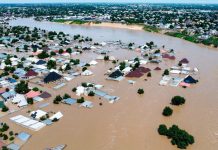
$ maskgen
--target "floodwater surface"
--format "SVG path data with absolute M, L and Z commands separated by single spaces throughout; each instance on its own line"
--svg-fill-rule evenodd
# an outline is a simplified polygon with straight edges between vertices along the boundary
M 80 34 L 86 36 L 92 37 L 94 41 L 120 40 L 127 43 L 132 42 L 139 44 L 143 44 L 146 42 L 152 41 L 160 46 L 165 45 L 166 48 L 175 49 L 177 60 L 174 62 L 169 61 L 160 66 L 164 69 L 170 67 L 178 62 L 181 58 L 189 58 L 191 67 L 198 67 L 200 71 L 198 75 L 199 83 L 186 89 L 180 87 L 160 86 L 158 84 L 161 78 L 162 72 L 152 71 L 152 77 L 145 81 L 146 75 L 139 79 L 133 79 L 137 82 L 133 85 L 128 84 L 128 78 L 118 82 L 105 80 L 104 72 L 115 65 L 109 62 L 100 61 L 96 66 L 93 66 L 89 69 L 94 72 L 93 76 L 76 78 L 71 81 L 64 87 L 58 90 L 49 89 L 45 87 L 41 88 L 53 94 L 53 97 L 58 94 L 69 93 L 72 97 L 77 98 L 77 96 L 71 91 L 73 87 L 77 86 L 82 82 L 92 82 L 104 85 L 103 90 L 108 92 L 109 94 L 119 96 L 120 100 L 113 104 L 109 104 L 108 102 L 94 98 L 85 97 L 85 99 L 93 101 L 94 105 L 92 109 L 79 108 L 77 105 L 71 106 L 62 104 L 56 105 L 52 105 L 52 98 L 48 100 L 51 104 L 42 109 L 46 111 L 61 111 L 64 116 L 60 121 L 37 132 L 33 132 L 17 125 L 9 121 L 9 117 L 22 113 L 26 115 L 26 112 L 29 108 L 3 118 L 3 121 L 8 122 L 11 128 L 20 131 L 25 130 L 33 135 L 29 141 L 21 148 L 24 150 L 39 150 L 60 144 L 67 144 L 67 150 L 71 150 L 75 149 L 80 150 L 174 150 L 178 148 L 171 145 L 170 141 L 166 137 L 158 135 L 157 130 L 159 124 L 165 124 L 169 126 L 176 124 L 181 128 L 186 130 L 195 137 L 195 143 L 187 148 L 197 150 L 218 150 L 218 87 L 218 50 L 198 45 L 179 39 L 163 35 L 139 31 L 135 31 L 124 29 L 118 29 L 102 27 L 87 27 L 75 25 L 68 25 L 46 22 L 37 22 L 31 19 L 18 19 L 10 22 L 10 25 L 21 25 L 49 30 L 61 31 L 71 34 Z M 177 94 L 185 97 L 186 101 L 185 105 L 177 107 L 171 106 L 174 111 L 172 116 L 167 118 L 162 116 L 162 111 L 165 106 L 170 106 L 170 99 Z M 117 50 L 111 53 L 119 59 L 129 59 L 140 54 L 134 52 Z M 94 58 L 96 54 L 92 53 L 85 53 L 80 56 L 75 56 L 85 60 Z M 145 92 L 144 95 L 137 95 L 138 88 L 143 88 Z M 157 65 L 149 64 L 145 66 L 154 69 Z M 103 106 L 99 106 L 99 102 L 103 102 Z M 32 109 L 37 108 L 35 105 Z

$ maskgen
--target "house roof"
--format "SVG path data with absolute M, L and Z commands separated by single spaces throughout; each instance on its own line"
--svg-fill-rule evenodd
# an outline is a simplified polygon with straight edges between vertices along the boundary
M 40 92 L 38 91 L 32 91 L 32 90 L 28 92 L 25 96 L 28 98 L 32 98 L 40 95 Z
M 44 78 L 44 82 L 47 83 L 52 82 L 58 80 L 62 78 L 62 76 L 55 72 L 51 72 Z
M 111 78 L 117 78 L 124 75 L 123 74 L 121 71 L 117 70 L 115 71 L 108 76 Z
M 153 70 L 159 71 L 157 70 L 163 70 L 159 67 L 157 67 Z
M 151 71 L 149 68 L 141 67 L 137 68 L 136 71 L 138 71 L 142 73 L 147 73 Z
M 16 144 L 12 143 L 8 145 L 7 148 L 10 149 L 15 150 L 19 150 L 20 148 L 20 146 Z
M 194 84 L 192 83 L 197 83 L 199 81 L 195 79 L 191 76 L 189 76 L 185 78 L 184 81 L 185 83 Z
M 68 99 L 64 99 L 63 102 L 64 103 L 70 105 L 77 103 L 77 101 L 76 100 L 71 98 L 66 98 Z
M 167 59 L 174 60 L 175 60 L 175 56 L 172 56 L 168 54 L 163 54 L 162 57 Z
M 21 140 L 25 142 L 29 139 L 31 135 L 25 132 L 20 132 L 17 137 Z
M 35 64 L 40 65 L 46 64 L 46 61 L 42 60 L 40 60 Z
M 32 70 L 29 70 L 25 75 L 26 77 L 37 76 L 38 74 L 38 73 Z
M 39 95 L 39 97 L 44 98 L 50 98 L 51 96 L 51 94 L 47 92 L 43 92 L 43 93 Z
M 125 76 L 128 77 L 137 77 L 138 78 L 144 75 L 143 73 L 138 70 L 133 70 L 135 71 L 132 71 Z
M 146 73 L 150 72 L 151 70 L 148 68 L 143 67 L 139 67 L 134 70 L 130 72 L 125 76 L 128 77 L 137 77 L 137 78 L 142 76 Z
M 8 91 L 10 92 L 6 92 L 2 94 L 2 97 L 6 99 L 12 97 L 16 95 L 16 92 L 14 91 Z
M 189 62 L 190 61 L 186 58 L 183 58 L 183 59 L 179 61 L 179 63 L 184 64 L 188 64 Z

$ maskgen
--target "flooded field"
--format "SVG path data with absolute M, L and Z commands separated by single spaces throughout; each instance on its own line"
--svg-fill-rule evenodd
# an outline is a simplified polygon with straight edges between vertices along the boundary
M 18 131 L 27 131 L 33 135 L 29 141 L 21 148 L 24 150 L 37 150 L 62 144 L 67 144 L 67 150 L 77 149 L 82 150 L 171 150 L 178 149 L 171 145 L 170 141 L 165 137 L 161 136 L 157 133 L 158 124 L 165 124 L 169 126 L 175 124 L 184 129 L 194 136 L 196 142 L 187 149 L 200 150 L 216 150 L 218 147 L 218 120 L 217 116 L 218 110 L 218 50 L 201 46 L 179 39 L 157 34 L 140 31 L 135 31 L 124 29 L 119 29 L 99 27 L 85 27 L 73 25 L 68 25 L 46 22 L 36 22 L 31 19 L 18 19 L 10 22 L 10 25 L 23 25 L 31 27 L 37 27 L 42 29 L 60 31 L 71 34 L 80 34 L 91 37 L 97 41 L 120 40 L 124 42 L 134 42 L 138 44 L 143 44 L 146 42 L 153 41 L 160 46 L 165 45 L 165 48 L 174 49 L 177 57 L 176 61 L 169 61 L 160 65 L 163 69 L 171 67 L 173 64 L 177 64 L 179 60 L 185 57 L 189 59 L 192 67 L 198 67 L 200 72 L 198 78 L 200 82 L 190 88 L 185 89 L 180 87 L 158 86 L 163 71 L 152 71 L 158 65 L 149 64 L 145 66 L 151 69 L 152 77 L 145 81 L 146 76 L 133 80 L 137 81 L 134 85 L 130 85 L 127 78 L 119 82 L 106 80 L 105 72 L 114 65 L 110 62 L 99 61 L 97 65 L 89 68 L 95 75 L 86 77 L 78 77 L 67 83 L 67 85 L 58 90 L 51 89 L 45 86 L 40 88 L 51 93 L 53 96 L 49 101 L 50 105 L 44 108 L 45 111 L 61 111 L 64 116 L 60 121 L 37 132 L 33 132 L 11 122 L 8 118 L 22 113 L 26 115 L 28 110 L 33 109 L 37 109 L 38 103 L 11 115 L 2 118 L 1 120 L 8 123 L 10 127 Z M 53 105 L 53 99 L 56 95 L 61 94 L 68 93 L 74 98 L 79 98 L 71 91 L 73 87 L 77 86 L 82 82 L 91 82 L 104 85 L 103 89 L 112 95 L 116 95 L 120 97 L 119 101 L 111 105 L 107 101 L 96 98 L 84 97 L 86 99 L 94 102 L 94 107 L 91 109 L 80 108 L 76 105 L 70 106 L 62 104 L 57 105 Z M 168 118 L 162 116 L 162 111 L 165 106 L 169 106 L 171 98 L 176 95 L 184 96 L 187 100 L 185 105 L 178 107 L 172 107 L 174 111 L 173 115 Z M 136 52 L 120 50 L 118 49 L 111 52 L 119 60 L 130 59 L 140 54 Z M 83 60 L 91 60 L 97 56 L 93 53 L 83 53 L 82 55 L 74 57 Z M 145 95 L 137 95 L 137 88 L 144 88 Z M 102 107 L 98 104 L 102 102 Z

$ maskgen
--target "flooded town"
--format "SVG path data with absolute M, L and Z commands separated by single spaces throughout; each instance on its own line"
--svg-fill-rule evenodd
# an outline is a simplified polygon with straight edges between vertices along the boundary
M 191 4 L 127 4 L 74 4 L 0 4 L 0 125 L 0 148 L 4 150 L 71 150 L 75 149 L 82 150 L 174 150 L 178 149 L 203 150 L 216 150 L 218 146 L 218 92 L 217 85 L 218 77 L 217 20 L 218 4 L 207 7 L 196 3 L 191 9 Z M 139 15 L 150 16 L 152 11 L 156 14 L 148 21 L 144 21 Z M 160 15 L 171 18 L 166 22 L 159 18 Z M 202 22 L 203 18 L 207 18 L 208 22 Z M 178 21 L 174 18 L 180 13 Z M 141 8 L 146 8 L 143 14 Z M 185 9 L 188 13 L 184 13 Z

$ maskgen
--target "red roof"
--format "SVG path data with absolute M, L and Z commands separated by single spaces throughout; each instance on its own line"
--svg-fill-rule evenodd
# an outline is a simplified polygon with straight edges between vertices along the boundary
M 180 63 L 184 64 L 188 64 L 189 62 L 190 61 L 186 58 L 184 58 L 178 62 L 180 62 Z
M 33 98 L 40 95 L 41 93 L 38 91 L 29 91 L 28 94 L 27 92 L 25 96 L 28 98 Z
M 144 74 L 139 71 L 135 70 L 133 71 L 132 71 L 125 76 L 128 77 L 137 77 L 138 78 L 144 75 Z
M 142 76 L 146 73 L 150 72 L 151 70 L 148 68 L 142 67 L 140 67 L 138 68 L 133 71 L 132 71 L 125 76 L 128 77 L 137 77 L 138 78 Z
M 161 68 L 160 67 L 157 67 L 153 70 L 159 71 L 157 70 L 161 70 Z
M 164 54 L 163 53 L 162 58 L 170 59 L 171 60 L 175 60 L 176 59 L 175 56 L 171 56 L 168 54 Z
M 151 71 L 149 68 L 141 67 L 137 68 L 136 70 L 142 73 L 147 73 Z
M 30 70 L 24 75 L 27 77 L 33 76 L 37 76 L 38 74 L 38 73 L 32 70 Z

